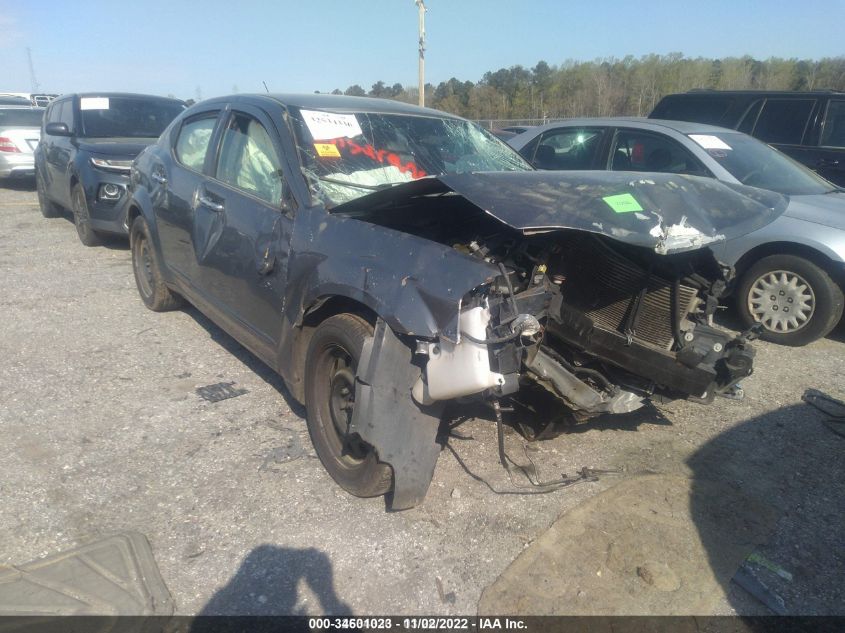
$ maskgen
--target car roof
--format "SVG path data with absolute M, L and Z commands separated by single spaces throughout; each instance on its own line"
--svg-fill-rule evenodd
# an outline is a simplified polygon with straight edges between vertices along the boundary
M 808 91 L 766 90 L 726 90 L 704 89 L 693 89 L 683 93 L 675 93 L 665 96 L 670 97 L 677 97 L 682 95 L 699 96 L 737 95 L 760 96 L 770 95 L 781 96 L 793 96 L 797 98 L 804 96 L 817 96 L 840 95 L 845 94 L 845 92 L 831 89 L 824 89 Z
M 67 98 L 78 97 L 98 97 L 115 98 L 122 97 L 145 98 L 184 103 L 183 100 L 171 97 L 138 93 L 116 92 L 107 92 L 67 93 L 60 95 L 57 99 L 63 100 Z
M 3 105 L 24 105 L 31 104 L 31 100 L 27 98 L 16 95 L 8 94 L 0 94 L 0 103 L 3 103 Z
M 584 118 L 566 119 L 557 121 L 525 131 L 526 139 L 528 135 L 532 137 L 542 131 L 559 127 L 599 125 L 597 126 L 615 126 L 657 131 L 664 131 L 668 129 L 683 134 L 708 133 L 737 133 L 736 130 L 707 124 L 673 120 L 649 119 L 642 117 L 602 117 L 590 118 Z
M 8 105 L 4 104 L 0 104 L 0 110 L 12 110 L 17 111 L 24 110 L 43 111 L 47 108 L 40 106 L 36 106 L 32 105 L 28 106 Z
M 308 109 L 312 108 L 321 110 L 394 114 L 402 114 L 446 118 L 461 119 L 461 117 L 434 109 L 421 107 L 398 101 L 369 97 L 359 97 L 343 95 L 319 94 L 295 94 L 279 93 L 265 94 L 258 93 L 254 94 L 241 94 L 217 97 L 199 103 L 209 103 L 223 101 L 234 103 L 238 101 L 272 100 L 282 105 Z

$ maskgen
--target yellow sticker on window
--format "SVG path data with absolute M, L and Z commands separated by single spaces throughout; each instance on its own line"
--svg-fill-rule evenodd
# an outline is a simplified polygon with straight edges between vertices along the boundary
M 332 143 L 315 143 L 314 146 L 318 156 L 325 158 L 339 158 L 340 154 L 338 149 L 336 145 Z

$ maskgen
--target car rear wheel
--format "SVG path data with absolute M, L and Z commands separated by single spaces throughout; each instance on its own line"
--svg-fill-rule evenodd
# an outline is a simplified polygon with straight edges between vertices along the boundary
M 71 199 L 73 218 L 80 241 L 87 246 L 99 246 L 102 242 L 101 236 L 91 228 L 91 220 L 86 198 L 82 185 L 78 183 L 73 187 Z
M 791 255 L 773 255 L 759 260 L 742 275 L 737 296 L 737 306 L 741 317 L 748 326 L 760 322 L 763 326 L 762 339 L 781 344 L 792 346 L 802 346 L 827 335 L 837 324 L 843 314 L 843 292 L 828 273 L 814 263 L 802 257 Z
M 363 319 L 353 314 L 341 314 L 329 318 L 318 326 L 313 335 L 307 352 L 305 372 L 305 389 L 308 430 L 317 455 L 328 472 L 339 485 L 351 494 L 362 497 L 378 496 L 389 492 L 392 482 L 392 472 L 388 464 L 380 463 L 374 448 L 362 440 L 358 434 L 349 432 L 355 401 L 355 376 L 364 341 L 373 334 L 372 327 Z
M 143 217 L 139 216 L 133 222 L 130 231 L 130 243 L 133 271 L 137 287 L 142 300 L 147 307 L 154 311 L 166 311 L 175 309 L 181 306 L 183 302 L 182 298 L 167 287 L 162 276 L 159 262 L 149 236 L 149 229 Z
M 36 188 L 40 210 L 44 218 L 55 218 L 61 216 L 61 207 L 60 207 L 54 203 L 47 197 L 46 190 L 43 180 L 36 169 L 36 174 L 35 178 L 36 184 Z

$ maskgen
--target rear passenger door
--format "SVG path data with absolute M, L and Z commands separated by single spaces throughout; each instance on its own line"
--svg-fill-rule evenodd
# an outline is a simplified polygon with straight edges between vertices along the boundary
M 198 284 L 205 299 L 212 303 L 218 312 L 244 336 L 238 337 L 255 353 L 272 363 L 280 334 L 290 239 L 293 226 L 293 211 L 288 202 L 283 156 L 277 128 L 266 112 L 251 106 L 239 104 L 227 114 L 222 127 L 219 147 L 211 171 L 213 177 L 205 181 L 198 194 L 198 204 L 194 217 L 194 242 L 199 269 Z
M 712 177 L 712 173 L 688 150 L 677 141 L 663 134 L 629 128 L 616 129 L 611 147 L 607 168 L 614 171 L 636 171 L 672 173 L 708 177 Z
M 200 112 L 185 119 L 174 133 L 169 150 L 169 156 L 155 156 L 149 171 L 149 187 L 163 255 L 167 267 L 177 275 L 182 283 L 192 285 L 199 272 L 195 255 L 194 216 L 198 203 L 198 194 L 207 175 L 207 164 L 222 106 Z

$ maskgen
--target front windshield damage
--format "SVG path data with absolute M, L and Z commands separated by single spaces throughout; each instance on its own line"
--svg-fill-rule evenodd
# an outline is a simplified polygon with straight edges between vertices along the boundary
M 467 121 L 445 117 L 358 112 L 342 113 L 300 109 L 291 113 L 302 170 L 306 177 L 313 196 L 330 208 L 379 190 L 430 176 L 481 171 L 526 171 L 532 168 L 511 148 L 477 126 Z

